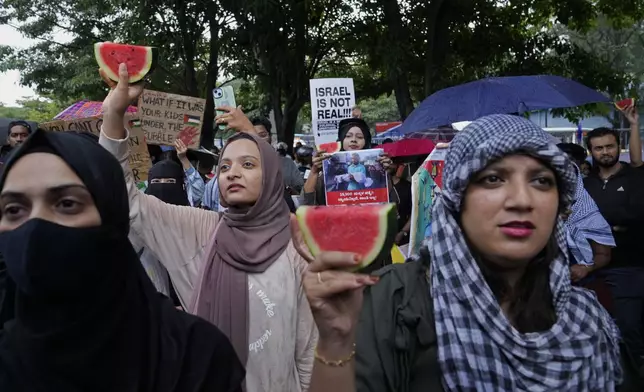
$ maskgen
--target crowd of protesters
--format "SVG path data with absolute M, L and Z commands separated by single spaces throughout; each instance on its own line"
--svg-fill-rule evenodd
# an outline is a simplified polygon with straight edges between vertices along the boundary
M 285 144 L 271 145 L 271 122 L 248 119 L 239 108 L 225 107 L 215 121 L 237 131 L 220 151 L 212 179 L 189 161 L 186 145 L 178 141 L 169 159 L 155 159 L 145 192 L 138 189 L 129 166 L 129 131 L 123 127 L 127 106 L 142 94 L 142 84 L 129 85 L 126 66 L 120 65 L 118 83 L 105 79 L 111 89 L 103 104 L 103 121 L 100 137 L 77 132 L 47 132 L 20 121 L 10 125 L 7 148 L 1 151 L 0 204 L 0 391 L 205 391 L 247 392 L 564 391 L 642 391 L 644 371 L 644 270 L 638 246 L 644 238 L 644 170 L 636 109 L 624 112 L 630 123 L 631 163 L 620 162 L 620 134 L 613 129 L 595 129 L 587 135 L 586 150 L 575 144 L 556 144 L 544 130 L 523 117 L 501 114 L 478 118 L 453 138 L 446 155 L 442 190 L 432 206 L 432 238 L 427 238 L 419 254 L 399 265 L 384 257 L 366 269 L 349 273 L 363 260 L 353 253 L 327 252 L 311 256 L 294 215 L 295 204 L 326 205 L 320 168 L 329 155 L 305 145 L 296 146 L 294 158 Z M 411 186 L 396 160 L 383 153 L 376 162 L 387 172 L 391 202 L 398 205 L 396 244 L 407 243 L 411 216 Z M 370 129 L 355 107 L 354 116 L 339 123 L 338 138 L 344 152 L 372 148 Z

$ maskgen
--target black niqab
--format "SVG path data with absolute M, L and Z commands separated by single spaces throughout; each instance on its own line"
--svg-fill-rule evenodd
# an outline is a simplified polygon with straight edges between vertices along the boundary
M 25 391 L 64 391 L 68 392 L 99 391 L 140 392 L 240 391 L 244 371 L 228 339 L 214 326 L 198 318 L 176 310 L 170 301 L 156 292 L 128 239 L 129 223 L 129 202 L 122 169 L 116 159 L 98 144 L 78 135 L 37 130 L 9 160 L 0 183 L 1 188 L 13 164 L 29 152 L 48 150 L 61 157 L 81 179 L 93 197 L 102 221 L 101 226 L 93 228 L 70 228 L 39 219 L 31 219 L 14 230 L 0 234 L 0 240 L 9 271 L 17 286 L 15 319 L 7 323 L 0 337 L 0 390 L 4 392 Z M 46 268 L 50 281 L 37 280 L 38 270 L 34 266 Z M 63 260 L 64 254 L 75 261 L 78 271 L 69 271 L 70 260 Z M 27 246 L 30 238 L 37 238 L 38 246 Z M 55 290 L 51 296 L 42 295 L 48 289 Z M 81 242 L 78 238 L 86 238 L 91 246 Z M 70 284 L 55 284 L 60 280 Z
M 184 206 L 190 206 L 186 191 L 184 187 L 184 172 L 182 167 L 174 161 L 166 159 L 157 163 L 150 169 L 148 177 L 148 186 L 145 193 L 154 196 L 163 201 L 170 204 Z M 152 181 L 162 179 L 171 179 L 175 181 L 174 183 L 156 183 Z

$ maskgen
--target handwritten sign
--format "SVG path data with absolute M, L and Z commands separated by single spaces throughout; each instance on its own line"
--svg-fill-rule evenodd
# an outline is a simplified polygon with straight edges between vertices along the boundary
M 324 143 L 336 141 L 338 136 L 338 128 L 339 122 L 343 119 L 351 117 L 352 113 L 352 108 L 355 104 L 355 96 L 353 79 L 349 78 L 331 78 L 327 79 L 310 79 L 310 92 L 312 115 L 312 131 L 317 145 Z
M 130 145 L 130 151 L 129 162 L 135 182 L 143 182 L 147 180 L 148 173 L 152 165 L 151 159 L 148 151 L 144 133 L 140 126 L 140 122 L 137 117 L 130 115 L 126 115 L 124 124 L 130 133 L 129 143 Z M 64 132 L 68 131 L 85 132 L 89 132 L 98 136 L 104 119 L 97 117 L 92 117 L 90 118 L 78 119 L 66 121 L 53 121 L 40 124 L 40 128 L 50 131 Z
M 188 148 L 199 149 L 201 130 L 206 101 L 203 99 L 149 90 L 145 90 L 139 99 L 139 113 L 141 121 L 141 127 L 149 144 L 166 145 L 174 146 L 175 139 L 181 139 Z

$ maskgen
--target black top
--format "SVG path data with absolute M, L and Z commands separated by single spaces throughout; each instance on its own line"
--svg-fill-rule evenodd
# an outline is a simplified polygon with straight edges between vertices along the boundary
M 584 179 L 584 185 L 587 191 L 596 203 L 601 213 L 611 227 L 617 247 L 612 250 L 611 262 L 606 268 L 633 267 L 644 267 L 644 256 L 641 246 L 644 241 L 644 195 L 644 170 L 637 168 L 633 168 L 626 163 L 621 163 L 622 167 L 616 174 L 604 181 L 599 176 L 597 171 L 591 172 L 588 177 Z
M 398 203 L 397 207 L 398 211 L 398 231 L 401 231 L 411 217 L 412 209 L 412 190 L 411 183 L 404 179 L 400 179 L 397 183 L 393 185 L 398 197 Z
M 139 392 L 143 391 L 166 392 L 218 391 L 227 392 L 240 392 L 244 371 L 228 339 L 213 325 L 199 318 L 176 310 L 171 302 L 156 292 L 128 239 L 129 223 L 129 203 L 123 173 L 117 160 L 94 141 L 69 133 L 39 131 L 30 137 L 7 163 L 5 175 L 17 160 L 31 152 L 49 152 L 60 156 L 82 180 L 94 199 L 102 221 L 99 227 L 74 228 L 39 219 L 30 219 L 14 230 L 0 234 L 0 252 L 4 255 L 9 274 L 17 286 L 15 319 L 7 323 L 0 337 L 0 392 L 22 391 L 28 392 L 53 391 L 77 392 L 100 391 Z

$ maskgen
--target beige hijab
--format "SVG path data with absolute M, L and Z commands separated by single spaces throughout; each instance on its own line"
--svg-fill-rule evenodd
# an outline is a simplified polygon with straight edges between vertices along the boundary
M 248 311 L 248 273 L 263 273 L 282 255 L 291 238 L 289 223 L 289 209 L 283 198 L 284 188 L 279 157 L 270 145 L 256 136 L 244 133 L 240 133 L 229 139 L 220 156 L 222 157 L 228 145 L 240 139 L 248 139 L 254 141 L 259 149 L 262 168 L 262 189 L 255 205 L 250 208 L 240 209 L 233 205 L 228 205 L 222 196 L 221 204 L 228 208 L 215 232 L 215 236 L 208 250 L 201 284 L 193 310 L 195 314 L 213 323 L 229 337 L 242 363 L 246 363 L 248 356 Z

